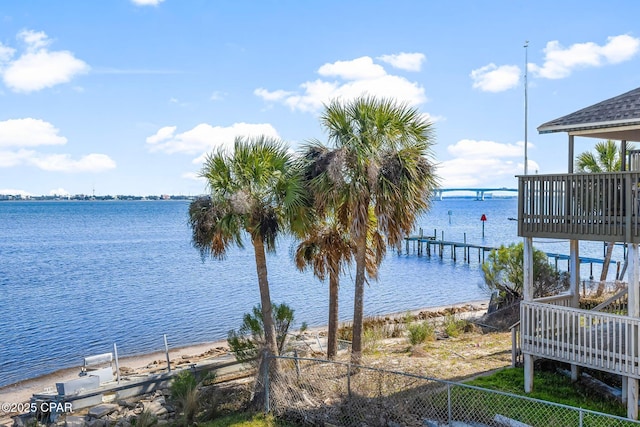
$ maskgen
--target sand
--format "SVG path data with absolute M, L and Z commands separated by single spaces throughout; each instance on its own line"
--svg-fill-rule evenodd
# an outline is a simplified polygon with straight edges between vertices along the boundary
M 17 403 L 28 402 L 33 394 L 55 391 L 55 383 L 67 381 L 80 377 L 81 366 L 76 367 L 64 369 L 42 376 L 26 380 L 0 388 L 0 403 Z M 157 367 L 166 369 L 166 354 L 163 352 L 152 353 L 119 358 L 119 365 L 121 370 L 126 367 L 138 373 L 149 372 L 147 367 L 157 361 Z M 218 342 L 196 344 L 179 348 L 169 349 L 169 355 L 173 365 L 173 361 L 191 360 L 196 359 L 198 355 L 202 355 L 207 352 L 221 347 L 228 348 L 225 340 Z
M 0 388 L 0 404 L 28 402 L 33 394 L 55 392 L 55 383 L 67 381 L 78 378 L 81 368 L 79 366 L 71 368 L 60 370 L 50 374 L 26 380 Z M 169 349 L 169 355 L 172 363 L 189 360 L 191 362 L 210 358 L 215 354 L 222 354 L 222 348 L 229 349 L 225 340 L 216 342 L 203 343 L 177 348 Z M 144 373 L 154 369 L 166 369 L 166 356 L 164 352 L 156 352 L 147 354 L 119 358 L 119 365 L 121 370 L 125 367 L 130 369 L 135 373 Z M 455 307 L 473 307 L 474 311 L 468 312 L 469 315 L 481 315 L 487 309 L 488 301 L 474 301 L 437 307 L 430 307 L 418 310 L 413 310 L 409 312 L 415 315 L 421 312 L 438 312 Z M 378 316 L 392 318 L 405 316 L 407 311 Z M 308 332 L 314 334 L 326 331 L 326 327 L 311 328 Z M 148 368 L 152 364 L 152 369 Z

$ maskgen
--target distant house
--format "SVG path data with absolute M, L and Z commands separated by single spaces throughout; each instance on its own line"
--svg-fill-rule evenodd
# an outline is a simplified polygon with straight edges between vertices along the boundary
M 524 266 L 524 299 L 521 304 L 520 343 L 525 365 L 525 391 L 530 392 L 533 386 L 533 358 L 545 358 L 572 364 L 572 378 L 577 379 L 580 368 L 584 367 L 620 375 L 623 380 L 623 399 L 627 401 L 628 418 L 637 419 L 640 375 L 640 274 L 638 245 L 640 241 L 640 153 L 626 151 L 626 141 L 640 142 L 640 88 L 639 88 L 543 124 L 537 128 L 540 134 L 566 132 L 568 136 L 568 174 L 560 174 L 519 176 L 518 200 L 518 235 L 524 238 L 525 255 Z M 625 243 L 628 247 L 628 287 L 594 310 L 579 310 L 579 286 L 580 282 L 579 241 L 595 241 Z M 565 239 L 569 240 L 571 288 L 568 293 L 552 297 L 533 299 L 533 238 Z M 575 138 L 592 138 L 621 141 L 624 158 L 622 170 L 618 172 L 591 174 L 573 172 Z M 628 308 L 625 312 L 611 310 L 612 304 L 623 300 Z

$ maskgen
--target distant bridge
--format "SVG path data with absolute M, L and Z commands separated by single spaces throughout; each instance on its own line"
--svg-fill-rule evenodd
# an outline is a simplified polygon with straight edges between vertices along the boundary
M 485 193 L 489 193 L 497 191 L 504 192 L 518 192 L 518 188 L 509 188 L 503 187 L 501 188 L 440 188 L 435 191 L 435 197 L 442 201 L 444 191 L 445 192 L 459 191 L 476 192 L 476 200 L 484 200 L 485 196 Z

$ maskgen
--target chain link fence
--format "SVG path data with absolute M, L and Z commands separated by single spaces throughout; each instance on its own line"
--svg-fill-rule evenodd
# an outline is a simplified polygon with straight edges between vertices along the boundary
M 372 426 L 389 427 L 412 426 L 444 427 L 485 426 L 515 427 L 536 426 L 588 426 L 595 427 L 638 426 L 640 423 L 628 419 L 497 391 L 415 375 L 362 366 L 355 367 L 348 363 L 306 358 L 277 357 L 278 369 L 267 379 L 266 410 L 279 417 L 301 425 L 359 427 Z

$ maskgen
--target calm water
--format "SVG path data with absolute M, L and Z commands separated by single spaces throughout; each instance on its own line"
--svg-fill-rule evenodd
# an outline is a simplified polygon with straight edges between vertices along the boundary
M 170 347 L 225 339 L 228 330 L 239 326 L 243 314 L 259 301 L 256 272 L 251 248 L 231 250 L 226 261 L 202 260 L 191 244 L 187 218 L 188 202 L 168 201 L 146 201 L 44 202 L 0 202 L 0 386 L 67 367 L 80 365 L 84 356 L 111 351 L 115 341 L 121 356 L 163 349 L 163 334 L 167 333 Z M 412 253 L 400 255 L 390 251 L 381 268 L 380 279 L 365 289 L 365 314 L 372 315 L 488 298 L 481 286 L 481 272 L 475 254 L 471 263 L 453 262 L 446 251 L 444 259 L 419 257 Z M 494 245 L 518 241 L 515 222 L 507 218 L 518 216 L 516 199 L 471 200 L 452 199 L 434 202 L 431 212 L 418 222 L 425 235 L 436 232 L 439 238 L 461 241 L 465 238 L 471 243 Z M 274 302 L 286 302 L 296 310 L 296 324 L 306 321 L 311 326 L 326 324 L 328 284 L 317 281 L 310 273 L 298 273 L 291 259 L 292 241 L 283 238 L 276 255 L 269 256 L 268 265 L 272 296 Z M 352 274 L 348 273 L 341 283 L 339 316 L 346 321 L 352 316 L 353 296 Z M 544 243 L 541 248 L 548 251 L 568 253 L 568 243 Z M 602 245 L 581 248 L 583 255 L 602 256 Z M 480 219 L 483 213 L 487 216 L 484 239 Z

